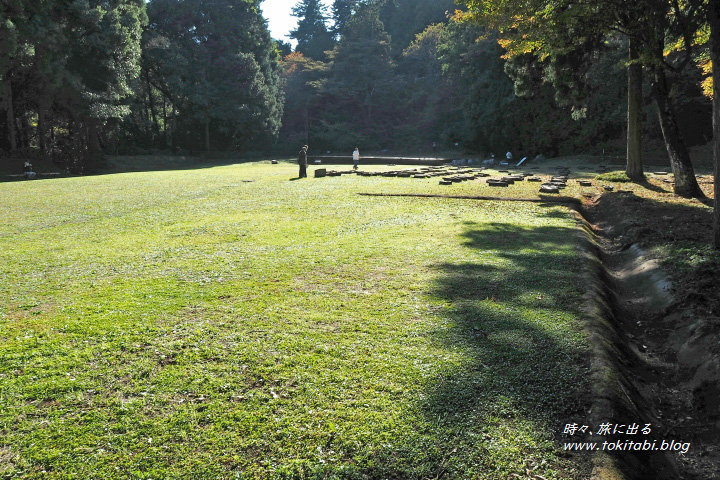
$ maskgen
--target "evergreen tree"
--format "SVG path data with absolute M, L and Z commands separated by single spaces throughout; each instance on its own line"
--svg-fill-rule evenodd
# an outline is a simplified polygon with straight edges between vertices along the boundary
M 364 113 L 363 117 L 365 126 L 370 126 L 373 121 L 373 111 L 377 101 L 387 87 L 392 70 L 392 61 L 390 55 L 390 38 L 379 18 L 378 9 L 373 5 L 361 5 L 356 14 L 352 16 L 347 25 L 346 32 L 334 53 L 334 59 L 331 67 L 332 81 L 331 88 L 336 92 L 355 99 Z
M 403 50 L 413 41 L 414 37 L 425 29 L 428 25 L 447 21 L 447 12 L 452 12 L 455 7 L 455 0 L 378 0 L 379 9 L 379 16 L 392 40 L 393 50 L 393 58 L 397 60 L 401 55 Z
M 279 84 L 278 53 L 258 8 L 259 0 L 229 0 L 221 2 L 202 0 L 154 0 L 149 4 L 150 34 L 147 39 L 147 68 L 154 87 L 162 91 L 170 100 L 179 124 L 175 130 L 175 137 L 189 147 L 200 143 L 205 149 L 224 148 L 234 145 L 246 147 L 259 140 L 266 142 L 277 133 L 282 109 L 282 97 Z
M 332 32 L 338 41 L 344 35 L 347 24 L 356 8 L 358 3 L 358 0 L 334 0 L 332 7 L 332 16 L 334 23 Z
M 290 37 L 297 40 L 296 50 L 305 56 L 317 60 L 325 60 L 326 56 L 325 52 L 331 50 L 335 44 L 332 32 L 328 29 L 327 24 L 328 17 L 326 11 L 326 7 L 322 4 L 320 0 L 300 0 L 298 4 L 293 8 L 293 15 L 299 19 L 297 28 L 290 33 Z
M 289 148 L 295 148 L 299 144 L 317 143 L 310 140 L 310 128 L 314 123 L 315 107 L 320 101 L 318 94 L 323 84 L 323 80 L 327 75 L 328 68 L 326 63 L 309 59 L 299 52 L 294 52 L 284 58 L 282 64 L 286 98 L 285 103 L 281 137 Z
M 4 118 L 7 131 L 7 135 L 3 135 L 3 141 L 0 145 L 5 145 L 9 151 L 17 150 L 17 142 L 15 126 L 15 117 L 13 93 L 13 77 L 17 76 L 16 70 L 21 64 L 21 51 L 23 43 L 28 41 L 27 34 L 27 17 L 22 1 L 4 1 L 0 10 L 0 52 L 0 94 L 0 106 L 4 109 L 6 114 Z
M 141 30 L 146 21 L 144 0 L 94 0 L 67 2 L 40 0 L 33 2 L 3 1 L 0 35 L 7 38 L 9 48 L 3 48 L 0 64 L 2 70 L 4 99 L 6 105 L 8 137 L 13 149 L 20 139 L 23 146 L 29 148 L 32 128 L 29 118 L 37 115 L 37 126 L 34 133 L 39 139 L 41 154 L 45 154 L 47 129 L 57 130 L 51 149 L 68 168 L 80 171 L 93 166 L 100 156 L 99 136 L 102 130 L 128 113 L 128 102 L 133 93 L 130 85 L 139 72 Z

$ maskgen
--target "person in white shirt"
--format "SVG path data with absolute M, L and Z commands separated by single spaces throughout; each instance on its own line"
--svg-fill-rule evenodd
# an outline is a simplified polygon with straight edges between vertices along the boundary
M 352 154 L 353 160 L 354 169 L 356 170 L 358 169 L 360 156 L 359 149 L 356 147 Z

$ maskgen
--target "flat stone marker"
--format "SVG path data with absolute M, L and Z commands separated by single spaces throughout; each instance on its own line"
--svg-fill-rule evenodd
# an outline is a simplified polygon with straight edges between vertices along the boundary
M 453 183 L 452 181 L 442 180 L 438 182 L 440 183 L 438 184 L 443 185 L 452 185 Z
M 507 187 L 510 183 L 501 179 L 488 179 L 486 182 L 489 186 L 494 187 Z
M 578 181 L 579 185 L 584 186 L 592 186 L 592 181 L 580 180 Z
M 539 190 L 540 193 L 550 193 L 557 194 L 559 193 L 559 189 L 557 186 L 548 184 L 542 184 Z

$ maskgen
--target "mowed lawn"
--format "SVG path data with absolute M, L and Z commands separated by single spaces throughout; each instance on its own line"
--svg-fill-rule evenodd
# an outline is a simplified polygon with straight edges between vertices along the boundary
M 435 192 L 438 180 L 350 176 L 295 180 L 296 165 L 261 162 L 190 170 L 133 173 L 0 184 L 0 478 L 387 479 L 584 478 L 588 462 L 564 454 L 558 441 L 565 419 L 582 420 L 587 409 L 589 348 L 581 328 L 582 262 L 575 241 L 575 220 L 567 207 L 517 202 L 358 196 L 357 192 Z M 463 186 L 471 194 L 480 182 Z

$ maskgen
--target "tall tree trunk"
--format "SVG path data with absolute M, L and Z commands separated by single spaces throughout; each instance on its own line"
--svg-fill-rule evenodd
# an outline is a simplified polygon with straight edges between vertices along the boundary
M 7 106 L 6 112 L 7 116 L 6 118 L 8 127 L 8 136 L 11 152 L 15 152 L 17 149 L 17 144 L 15 124 L 15 117 L 13 105 L 13 93 L 9 74 L 5 77 L 4 88 L 4 95 Z
M 21 145 L 24 148 L 28 149 L 30 145 L 30 140 L 31 136 L 30 132 L 31 128 L 26 113 L 19 116 L 20 135 Z
M 304 120 L 305 140 L 305 144 L 308 144 L 309 136 L 309 99 L 306 99 L 306 101 L 304 107 Z
M 664 69 L 656 67 L 653 72 L 653 97 L 656 103 L 659 120 L 669 157 L 671 166 L 675 179 L 674 193 L 684 197 L 704 198 L 704 195 L 697 182 L 687 148 L 683 140 L 677 120 L 669 89 L 667 78 Z
M 99 167 L 102 153 L 100 147 L 98 126 L 100 121 L 96 118 L 87 118 L 87 159 L 84 166 L 87 170 L 91 171 L 96 169 Z
M 210 120 L 206 118 L 205 123 L 205 149 L 206 151 L 210 151 Z
M 628 87 L 627 126 L 627 160 L 626 173 L 628 177 L 634 181 L 645 181 L 643 170 L 642 157 L 642 120 L 641 116 L 642 110 L 642 65 L 637 62 L 638 58 L 638 53 L 635 40 L 631 37 L 629 48 Z
M 46 122 L 47 102 L 44 95 L 41 95 L 38 102 L 38 124 L 37 129 L 38 135 L 38 139 L 40 151 L 40 157 L 45 160 L 47 155 L 46 136 L 47 130 L 46 126 Z
M 172 125 L 170 137 L 170 143 L 171 151 L 174 152 L 176 151 L 176 146 L 175 137 L 177 130 L 177 110 L 174 103 L 172 105 Z
M 162 101 L 163 99 L 163 136 L 164 142 L 166 147 L 171 146 L 171 145 L 168 139 L 167 116 L 167 100 L 163 93 Z
M 710 1 L 708 9 L 708 22 L 710 26 L 710 49 L 712 64 L 713 92 L 713 142 L 714 176 L 714 232 L 713 245 L 715 249 L 720 249 L 720 4 L 716 1 Z
M 53 164 L 57 163 L 56 155 L 55 132 L 54 125 L 51 124 L 50 129 L 50 150 L 51 154 L 50 154 Z
M 78 120 L 76 115 L 71 108 L 68 112 L 69 116 L 68 123 L 68 140 L 69 150 L 65 156 L 67 156 L 68 169 L 75 173 L 82 173 L 83 169 L 83 165 L 84 139 L 85 135 L 82 126 Z
M 155 106 L 155 104 L 152 92 L 152 87 L 150 83 L 149 76 L 147 70 L 145 74 L 146 80 L 146 86 L 150 111 L 151 112 L 152 124 L 151 130 L 154 134 L 153 139 L 153 144 L 156 140 L 155 137 L 159 135 L 159 126 Z
M 372 116 L 373 118 L 372 100 L 374 94 L 375 88 L 373 85 L 366 96 L 366 104 L 367 108 L 366 115 L 366 125 L 372 128 Z

